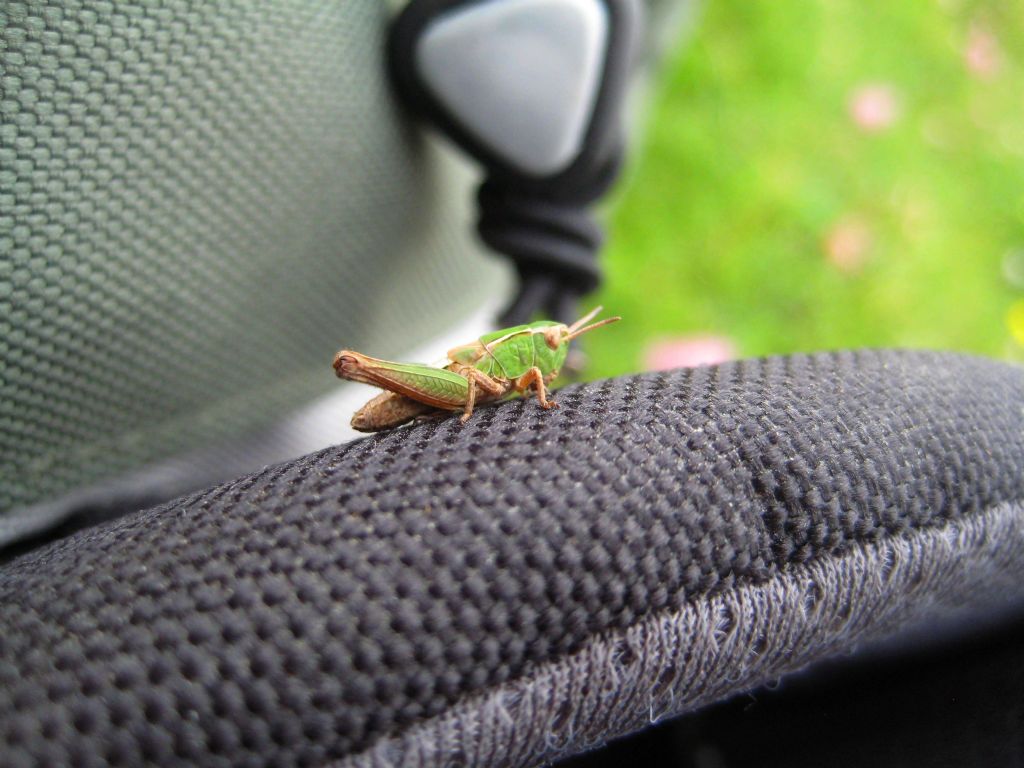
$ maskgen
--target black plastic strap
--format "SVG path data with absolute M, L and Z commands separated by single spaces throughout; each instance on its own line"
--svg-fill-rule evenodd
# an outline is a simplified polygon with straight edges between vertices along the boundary
M 602 0 L 608 13 L 608 39 L 599 88 L 579 152 L 567 166 L 550 176 L 539 177 L 510 165 L 506 160 L 482 144 L 435 98 L 417 70 L 416 53 L 419 38 L 439 16 L 471 4 L 476 0 L 415 0 L 395 19 L 390 39 L 390 65 L 396 89 L 413 111 L 433 124 L 486 168 L 487 175 L 478 193 L 479 210 L 478 231 L 484 243 L 513 262 L 521 279 L 518 293 L 500 320 L 512 324 L 525 321 L 538 314 L 566 322 L 575 318 L 577 298 L 600 285 L 601 271 L 597 257 L 604 238 L 590 208 L 612 185 L 622 164 L 623 146 L 620 116 L 626 84 L 633 61 L 639 16 L 639 0 Z

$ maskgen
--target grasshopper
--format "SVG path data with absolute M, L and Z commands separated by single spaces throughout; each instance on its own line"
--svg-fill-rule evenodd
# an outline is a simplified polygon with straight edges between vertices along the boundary
M 462 411 L 461 422 L 467 422 L 476 405 L 495 401 L 513 393 L 523 394 L 532 388 L 541 407 L 548 409 L 557 405 L 548 395 L 546 386 L 557 376 L 567 356 L 570 342 L 582 334 L 621 319 L 613 317 L 588 324 L 603 308 L 598 307 L 571 325 L 544 320 L 487 333 L 475 341 L 455 347 L 447 352 L 448 364 L 443 367 L 385 361 L 344 349 L 335 356 L 333 366 L 339 378 L 374 385 L 386 390 L 357 411 L 351 422 L 355 430 L 371 432 L 393 428 L 419 417 L 434 415 L 446 411 Z

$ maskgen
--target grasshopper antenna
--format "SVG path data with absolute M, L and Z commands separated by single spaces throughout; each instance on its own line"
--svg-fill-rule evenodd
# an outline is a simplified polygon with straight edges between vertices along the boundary
M 579 329 L 603 311 L 603 306 L 598 305 L 584 316 L 573 323 L 568 329 L 570 333 L 573 333 Z
M 575 323 L 569 329 L 569 333 L 566 337 L 566 341 L 570 341 L 585 333 L 595 329 L 621 320 L 621 316 L 616 316 L 604 319 L 589 325 L 583 325 L 603 308 L 599 307 L 583 318 Z

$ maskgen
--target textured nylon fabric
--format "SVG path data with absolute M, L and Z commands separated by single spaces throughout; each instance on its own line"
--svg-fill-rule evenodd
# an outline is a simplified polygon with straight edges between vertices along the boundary
M 564 389 L 554 413 L 520 401 L 483 409 L 464 427 L 456 417 L 335 448 L 83 533 L 10 563 L 0 571 L 0 735 L 14 764 L 45 758 L 58 763 L 85 756 L 119 766 L 146 760 L 170 764 L 312 765 L 357 752 L 466 700 L 574 652 L 603 631 L 627 629 L 643 618 L 765 580 L 792 567 L 848 554 L 865 544 L 930 530 L 1024 498 L 1024 376 L 1019 368 L 980 359 L 937 353 L 864 352 L 764 360 L 621 379 Z
M 0 513 L 43 501 L 177 454 L 231 439 L 270 422 L 336 384 L 328 363 L 341 343 L 386 354 L 409 348 L 472 312 L 495 283 L 496 273 L 469 240 L 469 180 L 423 146 L 394 106 L 382 61 L 388 10 L 377 0 L 284 0 L 280 2 L 39 0 L 0 3 Z
M 926 630 L 931 638 L 938 623 L 953 615 L 978 627 L 979 607 L 996 596 L 1003 615 L 1009 602 L 1024 597 L 1024 505 L 1013 504 L 855 547 L 844 555 L 820 558 L 776 571 L 764 582 L 740 583 L 699 600 L 645 617 L 627 629 L 602 632 L 570 656 L 532 667 L 526 675 L 461 701 L 438 716 L 375 743 L 370 749 L 339 762 L 335 768 L 448 768 L 452 766 L 532 768 L 726 698 L 739 699 L 740 707 L 751 705 L 751 697 L 734 695 L 781 679 L 823 657 L 844 655 L 873 639 L 911 636 Z M 711 760 L 718 752 L 696 738 L 679 737 L 675 755 L 658 760 L 630 747 L 594 753 L 593 762 L 612 766 L 633 765 L 648 768 L 703 768 L 710 764 L 731 766 L 786 765 L 785 751 L 797 751 L 788 741 L 811 742 L 806 736 L 771 745 L 755 740 L 744 744 L 747 758 Z M 834 727 L 847 734 L 846 741 L 862 742 L 864 734 L 848 733 L 849 720 L 840 720 Z M 832 753 L 818 745 L 820 754 L 810 765 L 833 766 Z M 806 728 L 806 718 L 788 725 L 790 729 Z M 907 758 L 902 765 L 935 765 Z M 763 759 L 775 745 L 777 759 Z M 725 742 L 736 747 L 735 729 Z M 968 760 L 955 765 L 992 765 Z

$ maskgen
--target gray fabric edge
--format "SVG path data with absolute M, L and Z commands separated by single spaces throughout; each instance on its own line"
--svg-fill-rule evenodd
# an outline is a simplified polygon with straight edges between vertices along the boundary
M 793 672 L 825 657 L 849 653 L 857 646 L 891 637 L 901 629 L 920 628 L 924 621 L 1015 603 L 1024 593 L 1024 503 L 1000 504 L 975 517 L 865 545 L 843 556 L 785 569 L 763 583 L 738 586 L 647 619 L 623 631 L 600 634 L 573 656 L 535 668 L 530 675 L 461 702 L 446 712 L 333 764 L 337 768 L 434 767 L 449 766 L 499 767 L 532 766 L 581 751 L 670 716 L 686 713 Z

